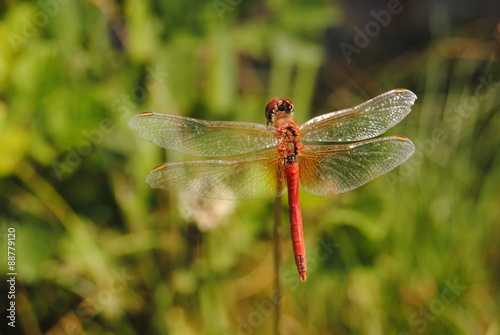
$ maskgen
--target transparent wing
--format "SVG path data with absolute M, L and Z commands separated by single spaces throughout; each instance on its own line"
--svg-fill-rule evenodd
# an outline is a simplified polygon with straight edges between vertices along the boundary
M 150 112 L 144 112 L 132 118 L 129 125 L 132 129 L 136 130 L 139 136 L 161 147 L 196 156 L 216 157 L 241 154 L 253 151 L 277 146 L 278 141 L 272 128 L 261 124 L 245 122 L 213 121 L 205 121 L 181 116 Z
M 355 107 L 318 116 L 309 120 L 300 127 L 302 140 L 306 142 L 326 141 L 343 142 L 365 140 L 380 135 L 393 126 L 401 121 L 410 111 L 413 104 L 417 97 L 413 92 L 405 89 L 396 89 L 378 96 L 363 103 Z
M 299 172 L 301 185 L 309 192 L 320 196 L 342 193 L 356 188 L 365 184 L 371 180 L 390 171 L 408 159 L 413 153 L 415 149 L 413 144 L 408 138 L 399 136 L 389 136 L 350 144 L 330 145 L 304 146 L 299 157 Z
M 282 159 L 277 149 L 270 149 L 247 155 L 238 156 L 233 159 L 221 160 L 207 160 L 167 163 L 158 166 L 149 173 L 146 180 L 153 188 L 159 188 L 167 190 L 183 189 L 203 197 L 229 200 L 262 199 L 278 197 L 282 195 L 285 189 L 284 174 L 282 166 Z

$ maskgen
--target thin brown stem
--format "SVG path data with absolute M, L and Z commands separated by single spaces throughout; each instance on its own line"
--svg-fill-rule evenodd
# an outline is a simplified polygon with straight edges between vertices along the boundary
M 280 273 L 281 245 L 282 233 L 282 227 L 281 216 L 282 206 L 281 197 L 275 199 L 274 224 L 274 261 L 275 283 L 275 288 L 274 297 L 278 297 L 278 299 L 275 299 L 275 306 L 274 333 L 276 335 L 280 335 L 279 328 L 281 312 L 281 300 Z

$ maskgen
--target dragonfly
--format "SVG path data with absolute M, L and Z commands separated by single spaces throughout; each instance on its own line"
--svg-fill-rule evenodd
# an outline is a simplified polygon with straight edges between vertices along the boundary
M 302 216 L 299 194 L 299 185 L 312 194 L 324 196 L 346 192 L 362 186 L 371 180 L 392 170 L 407 160 L 415 151 L 414 145 L 408 137 L 398 136 L 377 137 L 401 121 L 410 111 L 417 97 L 414 93 L 406 89 L 394 89 L 371 99 L 357 106 L 317 116 L 299 126 L 293 119 L 294 105 L 290 100 L 275 98 L 268 103 L 265 109 L 267 125 L 257 123 L 226 121 L 208 121 L 182 116 L 151 112 L 143 112 L 133 117 L 128 125 L 141 137 L 161 147 L 194 156 L 203 156 L 209 159 L 164 163 L 154 168 L 147 176 L 146 181 L 154 188 L 169 190 L 185 190 L 200 197 L 231 200 L 262 199 L 281 197 L 288 189 L 288 199 L 292 246 L 297 270 L 301 281 L 305 283 L 307 269 Z M 321 142 L 334 142 L 331 144 L 321 144 Z

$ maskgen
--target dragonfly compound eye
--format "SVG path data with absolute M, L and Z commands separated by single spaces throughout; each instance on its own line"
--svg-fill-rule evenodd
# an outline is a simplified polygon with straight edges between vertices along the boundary
M 292 115 L 294 110 L 294 108 L 293 104 L 290 100 L 286 99 L 273 98 L 267 105 L 265 111 L 266 119 L 268 120 L 268 124 L 274 122 L 274 119 L 277 113 L 280 112 L 283 114 L 288 115 Z
M 294 105 L 293 104 L 290 100 L 286 99 L 282 99 L 281 101 L 281 105 L 278 109 L 285 112 L 287 114 L 293 114 L 294 109 Z

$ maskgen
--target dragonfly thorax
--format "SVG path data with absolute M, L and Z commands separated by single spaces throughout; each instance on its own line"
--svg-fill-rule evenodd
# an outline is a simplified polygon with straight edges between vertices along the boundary
M 298 157 L 303 146 L 299 135 L 299 129 L 294 120 L 290 117 L 284 117 L 276 120 L 273 126 L 278 129 L 276 129 L 276 136 L 279 140 L 278 149 L 283 165 L 298 164 Z

